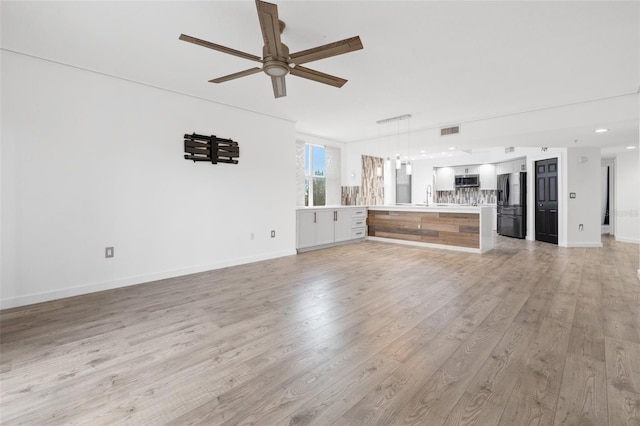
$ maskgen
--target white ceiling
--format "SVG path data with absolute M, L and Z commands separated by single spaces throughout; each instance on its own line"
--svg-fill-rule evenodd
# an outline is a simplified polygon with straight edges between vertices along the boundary
M 638 144 L 640 69 L 640 2 L 526 1 L 409 1 L 277 1 L 280 18 L 288 24 L 282 37 L 292 53 L 359 34 L 365 49 L 304 65 L 350 80 L 340 89 L 288 75 L 286 98 L 274 99 L 269 78 L 261 73 L 218 85 L 206 82 L 210 79 L 253 67 L 256 63 L 177 40 L 180 32 L 260 56 L 262 41 L 254 1 L 140 2 L 24 2 L 2 1 L 2 48 L 183 93 L 294 121 L 299 132 L 344 142 L 383 137 L 386 132 L 411 131 L 411 151 L 438 151 L 449 144 L 464 149 L 498 146 L 598 146 L 608 149 Z M 379 127 L 375 121 L 411 113 L 411 122 Z M 439 126 L 461 124 L 461 134 L 444 139 L 439 138 Z M 608 134 L 593 134 L 596 127 L 610 127 Z

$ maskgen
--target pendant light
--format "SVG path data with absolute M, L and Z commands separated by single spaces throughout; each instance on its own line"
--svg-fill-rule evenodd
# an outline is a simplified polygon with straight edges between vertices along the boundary
M 406 164 L 406 175 L 411 175 L 412 173 L 412 167 L 410 153 L 410 121 L 411 117 L 408 118 L 407 129 L 407 133 L 406 131 L 407 137 L 407 156 L 408 160 Z
M 395 122 L 397 123 L 396 128 L 396 148 L 399 153 L 399 119 Z M 401 163 L 400 155 L 398 152 L 396 155 L 396 162 L 395 166 L 396 170 L 402 169 L 401 168 L 402 164 Z
M 381 159 L 380 155 L 381 153 L 380 145 L 381 147 L 380 137 L 380 128 L 378 125 L 378 157 L 375 162 L 379 165 L 376 166 L 376 176 L 378 177 L 382 177 L 383 175 L 382 165 L 378 163 Z
M 385 162 L 385 167 L 391 167 L 391 159 L 388 153 L 389 151 L 389 138 L 390 140 L 389 123 L 392 122 L 397 122 L 396 131 L 396 150 L 400 149 L 399 148 L 399 121 L 406 119 L 411 118 L 411 114 L 406 114 L 404 115 L 390 118 L 376 121 L 378 125 L 385 123 L 387 124 L 387 156 Z M 402 166 L 402 162 L 399 153 L 396 153 L 395 164 L 395 169 L 400 169 Z
M 389 123 L 387 120 L 386 125 L 387 123 L 386 140 L 386 144 L 387 156 L 385 162 L 386 167 L 390 168 L 391 166 L 391 160 L 389 154 Z M 382 123 L 384 121 L 379 121 L 378 124 Z

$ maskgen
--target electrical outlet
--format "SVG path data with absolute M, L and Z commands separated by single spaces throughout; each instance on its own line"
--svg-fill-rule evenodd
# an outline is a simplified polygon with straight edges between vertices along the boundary
M 573 199 L 577 198 L 576 197 L 576 193 L 575 192 L 571 192 L 570 194 L 570 198 Z
M 113 258 L 114 256 L 114 247 L 106 247 L 105 250 L 105 258 Z
M 276 231 L 275 230 L 271 230 L 271 238 L 275 238 L 276 234 Z

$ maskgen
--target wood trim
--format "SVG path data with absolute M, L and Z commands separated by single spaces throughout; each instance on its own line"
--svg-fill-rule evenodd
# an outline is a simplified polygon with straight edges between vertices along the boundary
M 480 248 L 480 215 L 476 213 L 415 212 L 385 211 L 370 210 L 368 218 L 368 235 L 372 237 L 378 237 L 417 242 L 446 245 L 470 248 Z

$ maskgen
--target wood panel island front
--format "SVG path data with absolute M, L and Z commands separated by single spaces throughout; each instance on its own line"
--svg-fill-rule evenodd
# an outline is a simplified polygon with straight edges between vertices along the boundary
M 384 241 L 478 253 L 483 253 L 492 249 L 494 244 L 494 235 L 492 227 L 492 208 L 483 206 L 448 206 L 387 205 L 383 206 L 369 206 L 368 223 L 368 240 Z

